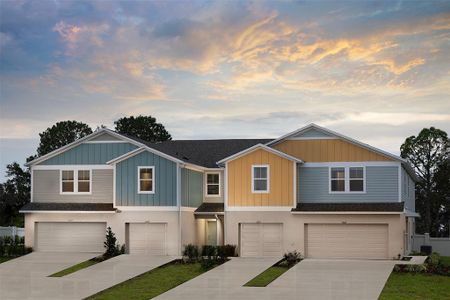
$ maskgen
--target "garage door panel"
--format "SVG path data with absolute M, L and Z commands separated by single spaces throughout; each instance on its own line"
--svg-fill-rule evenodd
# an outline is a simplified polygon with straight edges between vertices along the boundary
M 282 255 L 282 224 L 262 223 L 256 223 L 252 224 L 241 224 L 241 256 L 246 257 L 262 257 L 260 256 L 274 257 Z
M 38 222 L 36 225 L 36 244 L 37 251 L 60 252 L 103 252 L 106 229 L 106 223 L 98 222 L 75 223 L 71 222 Z
M 129 250 L 130 254 L 160 255 L 166 255 L 166 223 L 129 223 Z
M 363 258 L 382 259 L 387 258 L 388 238 L 388 226 L 385 224 L 307 224 L 305 240 L 307 256 L 313 258 Z

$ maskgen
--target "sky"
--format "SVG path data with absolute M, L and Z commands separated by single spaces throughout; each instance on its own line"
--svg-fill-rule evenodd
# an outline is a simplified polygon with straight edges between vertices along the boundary
M 395 154 L 406 137 L 417 134 L 424 127 L 435 126 L 450 133 L 450 1 L 254 1 L 179 1 L 2 1 L 0 6 L 0 181 L 4 180 L 3 174 L 7 163 L 14 161 L 25 162 L 25 158 L 35 153 L 40 132 L 58 121 L 73 120 L 84 122 L 95 128 L 101 124 L 113 129 L 113 122 L 121 117 L 140 114 L 155 116 L 176 139 L 247 138 L 277 137 L 313 122 Z

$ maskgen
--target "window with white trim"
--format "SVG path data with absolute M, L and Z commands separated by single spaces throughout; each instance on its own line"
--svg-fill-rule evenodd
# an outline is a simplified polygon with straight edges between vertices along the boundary
M 206 173 L 206 195 L 209 196 L 220 196 L 220 173 Z
M 91 170 L 61 170 L 61 194 L 87 194 L 91 193 Z
M 154 193 L 154 167 L 152 166 L 140 166 L 142 167 L 138 167 L 138 193 L 144 194 L 147 193 Z
M 252 192 L 255 193 L 268 193 L 270 184 L 269 179 L 269 166 L 267 165 L 253 165 L 252 168 Z
M 365 193 L 365 167 L 358 167 L 330 167 L 330 193 Z

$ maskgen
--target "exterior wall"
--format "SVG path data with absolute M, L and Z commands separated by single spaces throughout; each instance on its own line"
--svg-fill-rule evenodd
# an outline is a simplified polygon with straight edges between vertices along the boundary
M 167 255 L 179 255 L 179 222 L 178 224 L 179 211 L 174 211 L 170 212 L 166 211 L 141 211 L 138 212 L 104 213 L 29 213 L 25 214 L 25 242 L 27 246 L 34 247 L 35 232 L 35 222 L 106 222 L 111 228 L 116 235 L 118 244 L 125 244 L 126 223 L 137 222 L 167 223 Z
M 203 182 L 204 177 L 202 172 L 195 171 L 190 169 L 183 168 L 181 171 L 181 198 L 182 206 L 189 207 L 196 207 L 200 206 L 203 201 L 203 192 L 204 180 Z
M 388 236 L 389 240 L 388 257 L 393 258 L 397 258 L 398 254 L 403 255 L 404 251 L 405 216 L 396 214 L 388 215 L 373 215 L 375 214 L 360 215 L 332 214 L 334 215 L 319 214 L 295 215 L 290 212 L 285 212 L 227 211 L 225 216 L 226 220 L 225 229 L 225 244 L 230 244 L 239 245 L 239 223 L 254 223 L 258 222 L 265 223 L 283 223 L 283 252 L 296 250 L 304 254 L 305 250 L 304 236 L 305 224 L 341 224 L 345 222 L 349 224 L 388 224 Z
M 60 194 L 60 170 L 33 170 L 33 202 L 60 202 L 83 203 L 87 203 L 91 202 L 96 203 L 113 203 L 113 169 L 92 169 L 92 180 L 91 195 L 76 195 Z
M 182 211 L 181 214 L 181 244 L 184 249 L 184 245 L 191 244 L 197 244 L 196 225 L 196 219 L 195 219 L 193 211 Z
M 39 165 L 60 165 L 95 164 L 104 164 L 108 161 L 133 150 L 138 147 L 129 143 L 83 143 L 62 153 L 48 159 L 40 163 Z
M 206 193 L 207 193 L 206 189 L 206 182 L 207 178 L 206 176 L 207 172 L 204 173 L 204 180 L 203 178 L 204 184 L 204 197 L 203 201 L 205 202 L 214 203 L 223 203 L 224 201 L 224 172 L 223 170 L 220 170 L 216 171 L 211 171 L 220 173 L 220 195 L 218 196 L 207 196 Z
M 96 141 L 94 142 L 101 141 L 101 142 L 108 141 L 122 141 L 122 140 L 118 138 L 107 133 L 104 133 L 94 138 L 89 140 L 91 142 Z
M 415 211 L 415 183 L 403 167 L 402 168 L 401 183 L 402 199 L 405 203 L 405 208 L 410 211 Z
M 228 176 L 227 180 L 228 184 L 228 206 L 293 206 L 294 196 L 293 188 L 294 166 L 292 161 L 264 150 L 260 149 L 228 162 Z M 266 164 L 270 166 L 270 184 L 269 193 L 252 193 L 251 183 L 252 177 L 252 165 L 257 165 L 259 164 Z
M 366 193 L 359 193 L 353 194 L 349 193 L 341 194 L 329 194 L 329 167 L 300 167 L 298 169 L 298 202 L 387 202 L 399 202 L 398 183 L 398 166 L 366 166 Z
M 312 128 L 304 132 L 302 132 L 292 136 L 291 138 L 324 138 L 335 137 L 330 135 L 316 129 Z
M 138 154 L 116 164 L 116 206 L 177 206 L 176 194 L 177 186 L 177 164 L 169 160 L 146 151 Z M 154 166 L 155 173 L 154 194 L 138 194 L 138 166 Z
M 393 160 L 374 152 L 339 139 L 315 139 L 313 140 L 286 140 L 272 147 L 276 149 L 298 158 L 306 162 L 342 162 L 365 161 L 389 161 Z

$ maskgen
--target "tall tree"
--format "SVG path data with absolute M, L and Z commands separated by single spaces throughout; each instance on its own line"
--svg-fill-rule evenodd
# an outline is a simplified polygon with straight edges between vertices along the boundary
M 409 161 L 413 165 L 420 180 L 416 185 L 416 207 L 421 216 L 416 223 L 416 228 L 418 232 L 428 232 L 435 236 L 440 234 L 441 228 L 441 208 L 445 201 L 445 196 L 438 194 L 436 188 L 436 175 L 440 167 L 450 156 L 450 142 L 446 132 L 436 128 L 432 127 L 422 129 L 420 133 L 416 136 L 409 136 L 401 146 L 401 156 Z
M 30 201 L 30 173 L 29 169 L 22 169 L 20 165 L 16 162 L 7 165 L 6 175 L 8 179 L 4 184 L 0 184 L 0 226 L 8 226 L 12 225 L 19 226 L 23 226 L 23 217 L 20 216 L 18 212 L 21 207 Z
M 47 128 L 44 132 L 40 133 L 40 143 L 37 152 L 38 156 L 41 156 L 70 143 L 76 140 L 92 133 L 92 129 L 86 124 L 81 122 L 75 121 L 62 121 L 57 123 L 51 127 Z
M 114 122 L 116 131 L 123 134 L 127 134 L 141 139 L 145 141 L 152 142 L 157 142 L 170 140 L 172 139 L 170 134 L 161 123 L 157 123 L 155 118 L 151 116 L 144 116 L 140 115 L 138 116 L 124 117 Z

